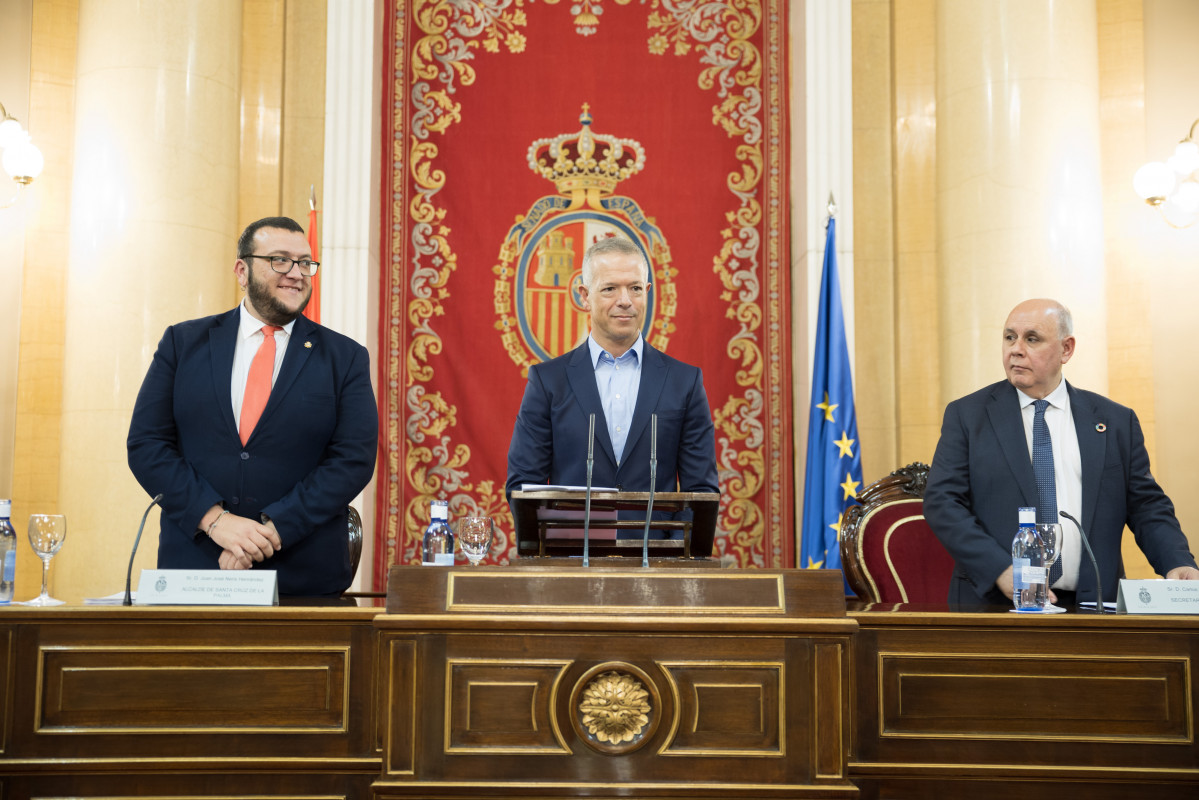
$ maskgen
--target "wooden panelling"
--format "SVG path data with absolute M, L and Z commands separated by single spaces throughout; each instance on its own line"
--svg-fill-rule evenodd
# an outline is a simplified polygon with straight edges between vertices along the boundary
M 662 663 L 676 696 L 675 724 L 662 749 L 663 755 L 724 756 L 735 755 L 777 757 L 786 755 L 786 711 L 782 688 L 785 684 L 785 664 L 781 662 L 767 663 L 730 661 L 715 663 L 711 661 Z
M 74 732 L 152 731 L 186 733 L 199 727 L 229 731 L 272 731 L 298 733 L 314 731 L 344 732 L 348 726 L 346 703 L 349 648 L 295 647 L 264 648 L 250 647 L 177 648 L 137 647 L 113 648 L 69 647 L 43 648 L 37 653 L 40 665 L 34 731 L 42 734 L 64 729 Z
M 1196 618 L 1077 614 L 1031 619 L 1007 613 L 949 613 L 899 606 L 881 612 L 852 612 L 861 627 L 854 641 L 854 733 L 848 773 L 868 797 L 970 796 L 974 800 L 999 795 L 1000 781 L 1020 780 L 1044 787 L 1056 781 L 1069 782 L 1069 796 L 1124 797 L 1169 796 L 1162 786 L 1192 792 L 1199 783 L 1199 750 L 1195 743 L 1197 631 Z
M 559 682 L 570 660 L 451 659 L 447 661 L 447 688 L 446 753 L 526 753 L 569 754 L 553 713 Z
M 1042 658 L 998 653 L 988 656 L 921 655 L 880 654 L 881 736 L 1046 739 L 1151 741 L 1193 743 L 1186 659 L 1059 657 L 1048 663 Z
M 46 763 L 61 771 L 189 772 L 228 769 L 243 771 L 270 770 L 281 763 L 299 769 L 378 772 L 381 767 L 376 743 L 375 634 L 371 611 L 314 609 L 135 609 L 60 609 L 11 612 L 6 630 L 13 631 L 11 708 L 6 716 L 9 740 L 1 766 L 36 772 Z

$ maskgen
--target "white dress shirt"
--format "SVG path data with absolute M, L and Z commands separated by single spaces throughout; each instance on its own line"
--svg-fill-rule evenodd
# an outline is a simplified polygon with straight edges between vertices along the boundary
M 589 334 L 588 342 L 603 411 L 614 453 L 618 466 L 621 461 L 637 400 L 641 368 L 643 340 L 640 334 L 633 346 L 618 358 L 607 352 Z
M 1081 460 L 1077 434 L 1071 410 L 1067 382 L 1063 379 L 1045 399 L 1050 403 L 1044 414 L 1052 443 L 1058 512 L 1065 511 L 1081 521 L 1081 495 L 1082 491 Z M 1052 588 L 1068 591 L 1076 591 L 1081 560 L 1081 540 L 1077 528 L 1070 522 L 1059 516 L 1057 521 L 1062 531 L 1062 541 L 1059 547 L 1059 557 L 1062 567 L 1062 575 Z M 1034 399 L 1017 389 L 1020 402 L 1029 456 L 1031 462 L 1033 441 Z
M 254 357 L 265 338 L 262 329 L 265 324 L 251 315 L 246 307 L 246 300 L 239 305 L 240 313 L 239 331 L 236 340 L 230 387 L 234 419 L 239 421 L 250 367 Z M 272 374 L 272 387 L 277 379 L 295 321 L 293 320 L 274 333 L 276 348 L 274 366 Z

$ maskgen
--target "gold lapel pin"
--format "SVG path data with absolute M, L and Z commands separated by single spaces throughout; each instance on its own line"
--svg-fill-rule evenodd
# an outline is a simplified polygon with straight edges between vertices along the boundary
M 311 349 L 313 344 L 309 341 L 305 341 L 304 346 L 307 349 Z
M 1095 428 L 1096 432 L 1100 433 L 1104 433 L 1107 429 L 1106 424 L 1102 423 L 1096 423 Z

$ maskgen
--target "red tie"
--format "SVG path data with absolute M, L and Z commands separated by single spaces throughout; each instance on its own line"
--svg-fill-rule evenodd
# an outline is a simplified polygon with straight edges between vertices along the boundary
M 243 445 L 247 442 L 261 416 L 269 398 L 272 386 L 272 380 L 276 351 L 275 332 L 283 329 L 279 326 L 266 325 L 262 327 L 264 339 L 253 359 L 250 368 L 245 389 L 239 424 L 240 437 Z

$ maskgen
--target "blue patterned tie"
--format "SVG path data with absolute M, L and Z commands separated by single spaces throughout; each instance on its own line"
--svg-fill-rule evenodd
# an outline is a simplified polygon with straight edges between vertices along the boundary
M 1034 401 L 1033 439 L 1032 462 L 1038 494 L 1037 519 L 1039 523 L 1058 523 L 1054 462 L 1051 437 L 1045 419 L 1045 411 L 1049 404 L 1044 398 Z M 1059 553 L 1051 568 L 1049 579 L 1050 587 L 1062 576 L 1060 545 L 1059 541 Z

